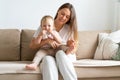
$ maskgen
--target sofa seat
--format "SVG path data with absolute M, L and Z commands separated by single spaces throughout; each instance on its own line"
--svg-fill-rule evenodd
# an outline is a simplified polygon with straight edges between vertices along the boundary
M 120 75 L 120 61 L 106 60 L 101 60 L 85 59 L 80 59 L 82 60 L 78 60 L 74 62 L 74 64 L 77 74 L 78 78 L 98 78 L 102 77 L 100 78 L 105 77 L 103 78 L 107 77 L 105 78 L 110 77 L 119 77 Z M 20 76 L 27 78 L 25 77 L 30 77 L 32 78 L 37 77 L 35 78 L 41 77 L 41 72 L 39 68 L 39 66 L 36 71 L 28 70 L 25 69 L 25 65 L 31 63 L 31 61 L 1 61 L 0 64 L 0 77 L 4 77 L 4 80 L 6 76 L 4 76 L 6 75 L 10 77 L 14 77 L 14 75 L 17 80 L 21 79 L 17 77 L 22 77 Z M 5 74 L 5 75 L 1 75 L 4 74 Z M 15 75 L 17 74 L 18 76 Z
M 100 60 L 86 59 L 81 59 L 83 60 L 78 60 L 75 62 L 74 63 L 75 68 L 77 73 L 78 78 L 97 78 L 98 76 L 98 78 L 102 77 L 106 78 L 104 77 L 120 77 L 120 61 L 106 60 Z
M 40 76 L 41 73 L 39 68 L 38 67 L 36 71 L 26 70 L 25 69 L 25 65 L 29 63 L 31 63 L 31 61 L 0 61 L 0 80 L 9 80 L 7 79 L 14 80 L 34 80 L 32 79 L 37 80 L 41 80 L 41 74 Z
M 31 61 L 0 61 L 0 74 L 8 74 L 13 73 L 11 74 L 18 73 L 30 73 L 28 74 L 32 73 L 33 75 L 33 73 L 40 74 L 40 70 L 38 67 L 37 70 L 33 71 L 35 70 L 27 70 L 25 69 L 25 65 L 31 63 Z

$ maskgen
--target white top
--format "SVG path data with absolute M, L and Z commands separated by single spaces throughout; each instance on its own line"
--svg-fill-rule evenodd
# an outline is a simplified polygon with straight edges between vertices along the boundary
M 64 27 L 59 31 L 59 33 L 63 41 L 63 45 L 64 43 L 65 45 L 68 40 L 73 38 L 73 34 L 71 33 L 70 33 L 69 29 L 70 31 L 70 26 L 66 25 L 62 26 Z M 72 34 L 72 38 L 71 36 Z
M 69 39 L 73 39 L 73 33 L 70 33 L 69 29 L 70 31 L 70 26 L 68 26 L 67 24 L 63 26 L 63 27 L 59 32 L 60 35 L 63 40 L 63 44 L 67 44 L 66 43 Z M 69 54 L 67 55 L 71 62 L 72 60 L 72 62 L 76 61 L 76 55 L 74 54 Z M 72 34 L 72 38 L 71 36 Z

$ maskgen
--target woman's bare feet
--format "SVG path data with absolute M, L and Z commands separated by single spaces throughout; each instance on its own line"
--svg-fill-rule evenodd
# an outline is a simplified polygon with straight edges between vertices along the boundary
M 28 64 L 24 67 L 28 70 L 36 70 L 37 69 L 37 65 L 32 63 L 33 64 Z

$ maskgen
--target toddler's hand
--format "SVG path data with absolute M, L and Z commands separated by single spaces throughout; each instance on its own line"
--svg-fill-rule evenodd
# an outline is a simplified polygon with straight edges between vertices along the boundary
M 42 30 L 42 35 L 46 34 L 48 32 L 46 30 Z

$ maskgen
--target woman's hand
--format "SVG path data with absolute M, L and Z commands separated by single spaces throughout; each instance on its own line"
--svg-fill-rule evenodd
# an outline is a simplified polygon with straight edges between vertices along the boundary
M 54 40 L 49 38 L 44 40 L 42 40 L 40 44 L 36 44 L 36 42 L 35 38 L 33 38 L 30 44 L 30 48 L 34 49 L 38 49 L 42 46 L 46 44 L 47 44 L 51 45 L 55 50 L 59 45 L 59 43 L 58 43 Z
M 75 46 L 75 41 L 73 40 L 68 40 L 67 42 L 67 46 L 70 47 L 66 50 L 66 54 L 68 54 L 74 52 Z
M 67 42 L 67 46 L 70 47 L 75 47 L 75 41 L 73 40 L 68 40 Z
M 52 46 L 54 50 L 55 49 L 59 46 L 59 45 L 60 44 L 55 41 L 51 39 L 48 39 L 48 44 Z

